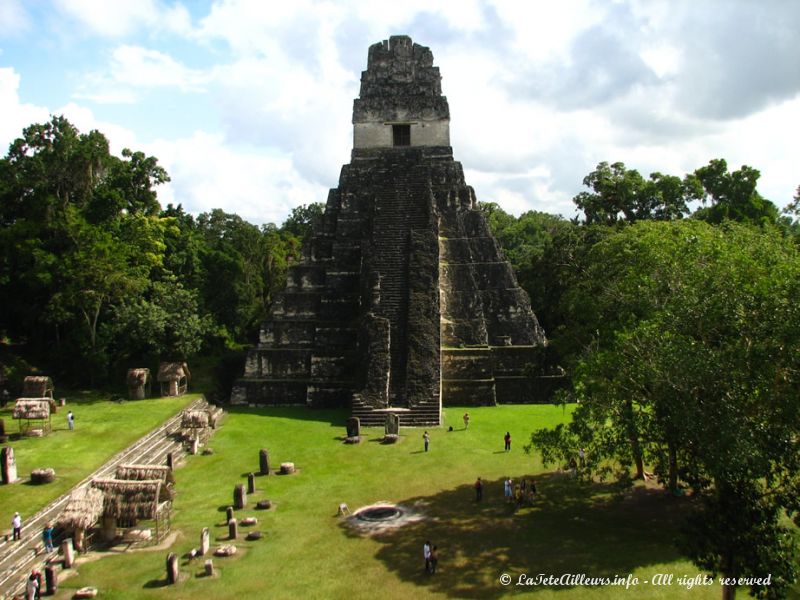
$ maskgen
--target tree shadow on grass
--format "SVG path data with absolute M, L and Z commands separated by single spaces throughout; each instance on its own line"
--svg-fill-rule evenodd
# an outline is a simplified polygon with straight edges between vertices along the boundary
M 662 491 L 640 487 L 619 496 L 610 484 L 584 484 L 560 474 L 536 476 L 538 494 L 533 506 L 517 509 L 504 501 L 502 479 L 485 482 L 484 501 L 476 503 L 472 483 L 431 496 L 410 498 L 402 501 L 402 505 L 418 507 L 428 518 L 371 536 L 382 544 L 375 557 L 401 579 L 455 598 L 499 598 L 509 591 L 499 583 L 500 574 L 509 573 L 515 583 L 520 574 L 537 575 L 585 574 L 589 577 L 624 577 L 638 568 L 670 562 L 681 558 L 672 541 L 692 500 L 671 498 Z M 434 576 L 423 571 L 422 546 L 426 539 L 439 547 L 439 569 Z M 568 586 L 550 587 L 527 587 L 526 591 L 573 589 Z M 347 536 L 363 536 L 343 522 Z

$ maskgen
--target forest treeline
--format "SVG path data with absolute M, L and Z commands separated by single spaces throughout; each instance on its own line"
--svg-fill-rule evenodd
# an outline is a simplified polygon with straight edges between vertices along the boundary
M 590 189 L 573 199 L 585 218 L 571 221 L 533 211 L 514 218 L 490 203 L 484 210 L 548 334 L 547 362 L 565 367 L 570 381 L 557 400 L 577 403 L 570 424 L 533 432 L 528 448 L 541 454 L 546 465 L 570 466 L 584 448 L 585 464 L 578 470 L 581 479 L 612 478 L 627 487 L 634 478 L 658 481 L 673 497 L 692 496 L 691 513 L 678 544 L 701 570 L 724 577 L 723 598 L 733 598 L 739 578 L 750 578 L 749 593 L 762 598 L 785 598 L 797 577 L 796 529 L 790 526 L 790 517 L 798 524 L 800 489 L 800 259 L 795 221 L 800 192 L 783 212 L 757 192 L 758 170 L 745 166 L 731 172 L 724 160 L 717 159 L 682 177 L 653 174 L 647 179 L 620 163 L 601 163 L 583 182 Z
M 681 548 L 701 568 L 733 578 L 771 574 L 770 586 L 754 584 L 750 592 L 765 597 L 780 597 L 794 580 L 797 563 L 792 532 L 785 521 L 800 510 L 800 263 L 797 217 L 800 194 L 782 212 L 756 190 L 760 172 L 748 165 L 732 171 L 722 158 L 681 176 L 653 173 L 646 177 L 620 163 L 601 163 L 582 181 L 586 189 L 573 199 L 582 216 L 571 220 L 534 211 L 514 217 L 492 202 L 480 204 L 550 340 L 541 365 L 532 366 L 531 374 L 563 367 L 569 381 L 556 400 L 578 402 L 571 424 L 533 433 L 529 447 L 540 451 L 546 463 L 567 465 L 583 447 L 587 458 L 582 477 L 655 478 L 676 496 L 692 492 L 699 499 Z M 98 130 L 83 134 L 61 116 L 26 128 L 0 161 L 0 357 L 6 376 L 32 363 L 74 383 L 119 381 L 126 368 L 205 354 L 221 357 L 255 341 L 260 323 L 322 209 L 320 203 L 296 208 L 283 224 L 258 227 L 219 209 L 193 217 L 180 206 L 160 206 L 156 189 L 170 179 L 155 157 L 125 149 L 120 157 L 110 154 L 108 140 Z
M 0 164 L 0 329 L 3 339 L 3 359 L 9 372 L 21 355 L 60 380 L 77 384 L 119 382 L 127 367 L 156 365 L 159 360 L 186 359 L 200 352 L 219 353 L 253 342 L 275 292 L 283 287 L 288 264 L 300 255 L 302 241 L 321 205 L 297 207 L 280 227 L 270 224 L 258 227 L 219 209 L 193 217 L 180 206 L 160 206 L 156 188 L 170 179 L 155 157 L 124 149 L 121 158 L 110 154 L 108 139 L 100 132 L 81 133 L 63 117 L 57 116 L 46 123 L 30 125 L 12 144 Z

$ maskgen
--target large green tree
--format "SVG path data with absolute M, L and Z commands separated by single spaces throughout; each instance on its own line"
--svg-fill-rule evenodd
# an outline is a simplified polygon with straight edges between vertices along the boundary
M 610 164 L 602 161 L 592 172 L 583 179 L 583 185 L 592 189 L 588 192 L 581 192 L 572 199 L 578 209 L 583 210 L 587 224 L 614 224 L 621 221 L 634 222 L 642 220 L 670 220 L 679 219 L 689 213 L 688 202 L 702 198 L 702 189 L 696 177 L 688 176 L 681 178 L 654 172 L 646 180 L 636 169 L 627 169 L 621 161 Z
M 715 224 L 728 220 L 758 225 L 775 224 L 779 216 L 779 210 L 772 202 L 762 197 L 756 188 L 761 172 L 744 164 L 739 170 L 729 172 L 725 159 L 713 159 L 707 165 L 696 170 L 694 174 L 703 186 L 704 192 L 702 199 L 711 205 L 698 209 L 693 217 Z
M 562 460 L 582 445 L 590 454 L 589 470 L 615 464 L 634 464 L 640 477 L 648 463 L 674 492 L 681 481 L 706 498 L 699 518 L 693 521 L 693 543 L 686 546 L 697 564 L 728 577 L 775 575 L 768 590 L 753 588 L 756 593 L 777 594 L 794 580 L 793 564 L 783 561 L 791 549 L 778 519 L 783 510 L 795 511 L 800 450 L 795 442 L 800 434 L 800 411 L 796 399 L 800 386 L 800 312 L 794 300 L 800 290 L 800 258 L 794 244 L 777 230 L 731 224 L 715 227 L 695 220 L 676 223 L 642 223 L 622 230 L 595 245 L 580 293 L 592 302 L 589 320 L 597 323 L 595 342 L 575 373 L 575 392 L 580 403 L 569 426 L 557 432 L 536 432 L 532 444 L 544 450 L 546 458 Z M 743 523 L 737 531 L 727 530 L 723 523 L 739 523 L 736 510 L 764 517 Z M 741 548 L 743 538 L 760 547 Z M 725 591 L 729 598 L 735 588 L 728 586 Z
M 93 374 L 103 371 L 108 360 L 98 331 L 114 306 L 144 291 L 152 274 L 163 267 L 165 223 L 157 218 L 158 206 L 154 188 L 169 179 L 155 158 L 125 150 L 122 157 L 111 156 L 107 139 L 98 131 L 82 134 L 64 118 L 56 116 L 46 123 L 30 125 L 11 145 L 7 156 L 0 161 L 0 302 L 3 306 L 0 328 L 18 339 L 24 339 L 53 359 L 61 358 L 67 366 L 84 366 Z

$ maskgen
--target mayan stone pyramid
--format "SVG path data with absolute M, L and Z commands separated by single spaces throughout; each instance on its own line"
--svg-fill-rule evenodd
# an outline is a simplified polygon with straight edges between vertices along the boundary
M 441 77 L 430 50 L 405 36 L 396 36 L 369 48 L 367 71 L 362 72 L 360 97 L 353 102 L 354 141 L 351 162 L 342 168 L 338 188 L 330 191 L 324 213 L 302 261 L 289 269 L 286 290 L 278 296 L 261 331 L 259 345 L 248 354 L 244 376 L 235 383 L 231 400 L 233 404 L 306 405 L 313 407 L 349 407 L 365 426 L 382 424 L 387 413 L 399 414 L 403 426 L 440 424 L 442 404 L 493 405 L 499 402 L 536 402 L 536 386 L 524 373 L 525 365 L 533 361 L 546 340 L 528 300 L 491 233 L 449 145 L 449 104 L 441 92 Z

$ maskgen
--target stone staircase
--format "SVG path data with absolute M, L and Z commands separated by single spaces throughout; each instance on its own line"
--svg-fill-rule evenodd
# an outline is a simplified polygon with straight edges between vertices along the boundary
M 363 402 L 358 394 L 354 394 L 352 402 L 352 416 L 359 418 L 362 426 L 367 427 L 384 427 L 386 414 L 396 414 L 400 418 L 400 427 L 435 427 L 441 425 L 441 412 L 438 403 L 433 401 L 420 404 L 409 408 L 405 407 L 391 407 L 383 409 L 375 409 Z
M 370 267 L 381 275 L 381 288 L 378 314 L 388 319 L 391 325 L 391 372 L 389 396 L 391 404 L 402 405 L 406 403 L 405 391 L 408 345 L 409 275 L 410 232 L 415 229 L 426 229 L 430 227 L 430 193 L 427 170 L 418 166 L 406 165 L 400 156 L 399 162 L 388 166 L 381 172 L 380 183 L 377 188 L 373 219 L 372 260 Z

